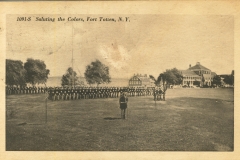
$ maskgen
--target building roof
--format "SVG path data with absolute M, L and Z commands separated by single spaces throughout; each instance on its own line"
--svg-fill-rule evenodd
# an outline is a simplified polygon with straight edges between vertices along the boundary
M 198 62 L 197 63 L 195 66 L 189 68 L 189 70 L 211 70 L 203 66 Z
M 194 76 L 198 77 L 200 75 L 198 75 L 194 72 L 188 69 L 186 70 L 180 70 L 180 72 L 181 72 L 183 76 Z
M 146 77 L 137 77 L 143 82 L 150 82 L 150 78 Z
M 132 80 L 134 77 L 139 79 L 140 81 L 145 82 L 155 82 L 145 74 L 146 75 L 137 74 L 139 75 L 135 75 L 129 79 Z

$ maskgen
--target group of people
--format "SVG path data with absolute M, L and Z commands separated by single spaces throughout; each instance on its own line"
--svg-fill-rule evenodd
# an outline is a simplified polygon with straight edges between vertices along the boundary
M 119 97 L 121 93 L 126 92 L 128 93 L 128 96 L 149 96 L 154 95 L 154 92 L 158 92 L 158 90 L 153 87 L 149 87 L 145 88 L 141 87 L 74 87 L 76 88 L 68 87 L 11 87 L 7 86 L 6 89 L 6 93 L 7 95 L 18 94 L 37 94 L 48 93 L 49 97 L 49 99 L 54 100 L 61 100 L 59 99 L 66 100 L 83 99 L 104 98 L 115 98 Z
M 52 87 L 20 87 L 10 86 L 6 86 L 6 93 L 7 95 L 18 94 L 36 94 L 45 93 Z
M 53 100 L 66 100 L 85 99 L 106 98 L 117 98 L 123 93 L 127 93 L 127 96 L 154 96 L 154 100 L 164 100 L 165 98 L 165 93 L 161 87 L 145 87 L 147 88 L 141 87 L 74 87 L 76 88 L 70 87 L 11 87 L 7 86 L 6 89 L 6 93 L 7 95 L 18 94 L 39 94 L 48 93 L 48 99 Z

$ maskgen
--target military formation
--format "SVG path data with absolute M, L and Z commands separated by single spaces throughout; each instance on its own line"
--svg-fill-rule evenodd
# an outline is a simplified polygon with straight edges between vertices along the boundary
M 12 87 L 6 86 L 6 93 L 7 95 L 18 94 L 38 94 L 45 93 L 52 87 Z
M 147 88 L 141 87 L 74 87 L 76 88 L 70 87 L 8 87 L 7 85 L 6 89 L 6 93 L 7 95 L 18 94 L 44 94 L 42 93 L 48 94 L 48 99 L 53 101 L 60 100 L 69 100 L 86 99 L 107 98 L 119 98 L 122 93 L 127 93 L 128 97 L 143 96 L 154 96 L 154 101 L 161 100 L 165 100 L 165 91 L 161 88 L 163 87 L 145 87 Z

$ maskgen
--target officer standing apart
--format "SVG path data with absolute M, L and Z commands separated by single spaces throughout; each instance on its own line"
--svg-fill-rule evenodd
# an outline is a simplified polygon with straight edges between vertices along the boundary
M 121 112 L 121 118 L 124 119 L 125 119 L 125 116 L 127 107 L 128 99 L 126 93 L 122 93 L 119 99 L 119 101 Z

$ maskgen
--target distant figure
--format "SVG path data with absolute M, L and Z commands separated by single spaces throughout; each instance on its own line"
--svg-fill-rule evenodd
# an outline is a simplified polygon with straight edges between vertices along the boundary
M 126 94 L 124 93 L 122 93 L 119 99 L 119 101 L 121 112 L 121 118 L 124 119 L 125 119 L 125 116 L 127 107 L 128 99 Z

